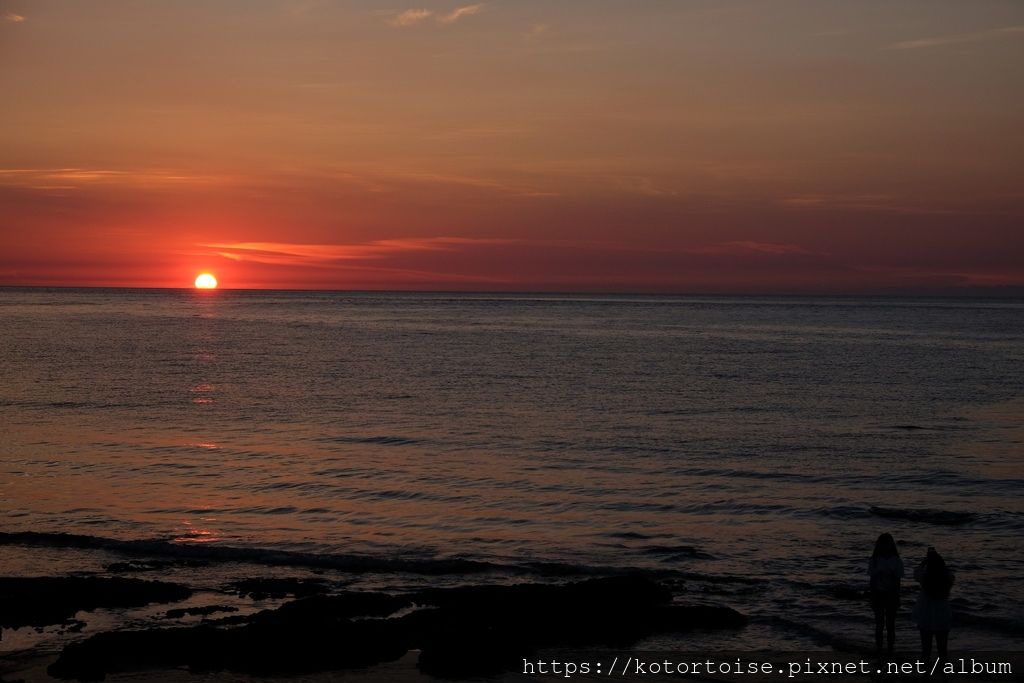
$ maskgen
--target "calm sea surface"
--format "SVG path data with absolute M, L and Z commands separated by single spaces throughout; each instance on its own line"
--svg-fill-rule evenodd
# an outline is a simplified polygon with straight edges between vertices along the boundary
M 895 534 L 909 570 L 932 544 L 955 570 L 960 644 L 1007 648 L 1024 628 L 1024 399 L 1024 303 L 1017 300 L 725 298 L 0 289 L 0 532 L 70 533 L 117 540 L 160 539 L 181 547 L 194 544 L 400 561 L 415 573 L 446 573 L 444 560 L 459 558 L 488 563 L 496 576 L 569 575 L 626 567 L 671 572 L 699 587 L 697 597 L 732 605 L 757 617 L 753 633 L 870 641 L 870 611 L 852 594 L 864 588 L 867 557 L 878 532 Z M 78 552 L 55 545 L 33 566 L 30 550 L 0 547 L 0 573 L 38 572 Z

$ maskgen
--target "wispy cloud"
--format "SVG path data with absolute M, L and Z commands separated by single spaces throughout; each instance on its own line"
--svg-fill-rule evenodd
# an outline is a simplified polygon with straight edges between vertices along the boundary
M 0 169 L 0 185 L 27 187 L 39 189 L 74 189 L 87 186 L 108 184 L 115 185 L 152 186 L 175 184 L 206 184 L 224 182 L 227 178 L 209 175 L 200 175 L 183 171 L 166 169 L 111 170 L 105 169 L 61 168 L 50 169 Z
M 855 270 L 900 283 L 915 286 L 988 287 L 1007 287 L 1024 285 L 1024 272 L 1011 270 L 995 270 L 980 272 L 953 268 L 945 269 L 909 266 L 860 265 Z
M 471 16 L 479 13 L 484 7 L 483 3 L 476 4 L 459 7 L 448 14 L 438 17 L 438 21 L 442 23 L 453 23 L 464 17 Z
M 884 49 L 895 50 L 920 49 L 967 43 L 979 42 L 996 39 L 1015 34 L 1024 34 L 1024 24 L 1006 27 L 998 28 L 975 32 L 941 36 L 897 42 L 889 45 Z
M 910 214 L 947 214 L 954 210 L 948 206 L 939 206 L 933 201 L 919 202 L 889 194 L 805 194 L 786 197 L 776 200 L 777 205 L 796 210 L 847 210 Z
M 712 255 L 721 255 L 751 253 L 773 256 L 794 255 L 821 255 L 798 244 L 786 243 L 775 243 L 745 240 L 718 243 L 690 250 L 693 253 Z
M 409 9 L 396 13 L 392 13 L 388 23 L 396 27 L 408 27 L 420 24 L 432 18 L 439 24 L 452 24 L 466 17 L 477 14 L 483 10 L 484 3 L 458 7 L 447 14 L 438 14 L 431 10 L 420 8 Z
M 422 9 L 409 9 L 399 13 L 391 18 L 389 22 L 391 25 L 399 27 L 406 27 L 415 25 L 424 21 L 433 15 L 432 10 Z
M 7 12 L 0 15 L 0 21 L 11 23 L 22 23 L 27 19 L 22 15 L 11 12 Z
M 410 252 L 456 251 L 462 248 L 511 244 L 516 240 L 454 237 L 430 237 L 390 239 L 351 244 L 299 244 L 272 242 L 213 243 L 198 245 L 213 250 L 220 255 L 233 260 L 280 265 L 320 265 L 325 266 L 344 261 L 379 259 Z
M 808 255 L 816 253 L 797 244 L 791 244 L 769 243 L 745 240 L 746 241 L 738 241 L 726 242 L 722 244 L 723 247 L 743 251 L 752 251 L 760 253 L 775 255 L 793 254 Z
M 700 246 L 652 249 L 629 243 L 567 240 L 542 240 L 495 238 L 439 237 L 397 238 L 345 244 L 323 244 L 264 242 L 203 243 L 195 246 L 233 261 L 285 266 L 299 266 L 325 268 L 348 267 L 353 262 L 385 262 L 389 259 L 416 253 L 459 252 L 501 247 L 509 247 L 614 254 L 671 254 L 713 259 L 724 257 L 748 256 L 769 259 L 791 256 L 828 256 L 827 253 L 812 250 L 798 244 L 740 240 L 715 243 Z

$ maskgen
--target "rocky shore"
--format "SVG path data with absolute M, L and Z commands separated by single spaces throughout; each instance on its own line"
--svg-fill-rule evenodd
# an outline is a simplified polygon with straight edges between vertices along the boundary
M 201 614 L 204 620 L 196 625 L 109 630 L 67 644 L 47 672 L 55 678 L 88 681 L 100 680 L 113 673 L 181 668 L 197 671 L 224 671 L 261 675 L 291 675 L 343 670 L 397 660 L 413 650 L 419 650 L 417 665 L 422 673 L 443 677 L 493 675 L 509 670 L 541 648 L 599 646 L 627 647 L 650 635 L 702 629 L 740 629 L 747 617 L 728 607 L 678 604 L 667 587 L 643 576 L 616 576 L 558 584 L 477 585 L 422 590 L 404 594 L 343 590 L 337 593 L 313 581 L 248 581 L 235 586 L 238 592 L 298 596 L 274 608 L 240 616 L 227 607 L 167 610 L 170 615 Z M 125 578 L 67 578 L 0 579 L 0 618 L 6 628 L 70 623 L 79 610 L 179 602 L 193 593 L 189 587 L 174 583 Z

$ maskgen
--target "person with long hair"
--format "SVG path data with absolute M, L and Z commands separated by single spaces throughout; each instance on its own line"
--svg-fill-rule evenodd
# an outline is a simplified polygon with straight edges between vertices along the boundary
M 871 605 L 875 615 L 875 639 L 876 647 L 880 652 L 883 641 L 883 632 L 887 632 L 887 649 L 892 654 L 895 642 L 895 621 L 900 602 L 900 584 L 905 570 L 892 534 L 882 533 L 877 539 L 869 562 L 870 592 Z
M 914 572 L 914 577 L 921 587 L 917 601 L 913 610 L 913 617 L 920 630 L 923 659 L 928 660 L 930 656 L 933 637 L 936 644 L 939 657 L 946 661 L 948 653 L 947 646 L 952 614 L 949 602 L 949 594 L 954 581 L 954 574 L 948 568 L 944 560 L 935 549 L 930 547 L 924 559 Z

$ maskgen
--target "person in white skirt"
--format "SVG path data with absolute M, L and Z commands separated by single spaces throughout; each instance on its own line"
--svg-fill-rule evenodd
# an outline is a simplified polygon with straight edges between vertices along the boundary
M 922 586 L 912 613 L 913 618 L 920 630 L 923 659 L 928 660 L 931 653 L 932 639 L 935 641 L 939 657 L 943 660 L 947 659 L 947 645 L 952 616 L 949 600 L 950 591 L 954 581 L 954 574 L 948 569 L 944 560 L 934 548 L 929 548 L 926 556 L 914 573 L 914 578 Z

